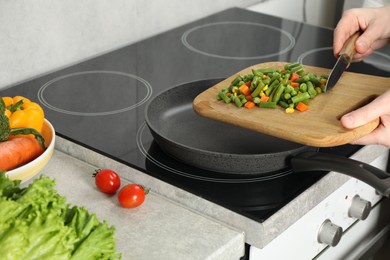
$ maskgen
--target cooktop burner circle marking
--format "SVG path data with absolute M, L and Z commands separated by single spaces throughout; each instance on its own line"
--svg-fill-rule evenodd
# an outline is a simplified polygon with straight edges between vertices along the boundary
M 297 58 L 297 62 L 299 62 L 303 64 L 303 60 L 310 55 L 317 52 L 326 51 L 331 51 L 333 54 L 333 47 L 320 47 L 322 48 L 318 48 L 307 51 L 303 53 Z M 376 65 L 371 63 L 369 60 L 376 56 L 379 56 L 386 59 L 390 60 L 390 55 L 376 51 L 372 54 L 372 55 L 366 58 L 367 59 L 362 61 L 364 62 L 365 61 L 366 63 L 371 64 L 374 66 Z
M 221 22 L 210 23 L 194 27 L 184 32 L 181 38 L 182 43 L 189 49 L 200 54 L 213 57 L 227 59 L 239 60 L 243 60 L 262 59 L 280 55 L 285 53 L 291 50 L 295 45 L 295 38 L 288 32 L 277 27 L 272 26 L 264 24 L 256 23 L 252 22 L 234 21 L 227 21 Z M 190 34 L 197 30 L 207 27 L 218 25 L 226 25 L 230 25 L 234 24 L 243 25 L 250 25 L 255 26 L 262 27 L 278 31 L 289 39 L 290 43 L 285 49 L 283 49 L 276 53 L 254 56 L 249 56 L 251 57 L 245 56 L 240 57 L 234 56 L 228 56 L 210 53 L 205 51 L 200 50 L 194 47 L 189 43 L 187 39 Z
M 150 84 L 144 79 L 135 75 L 127 73 L 115 71 L 96 70 L 94 71 L 87 71 L 77 72 L 57 77 L 49 81 L 42 86 L 38 91 L 38 99 L 42 104 L 50 109 L 61 113 L 73 115 L 90 116 L 98 116 L 115 114 L 120 113 L 131 110 L 143 104 L 149 100 L 152 95 L 152 88 Z M 144 98 L 138 102 L 130 106 L 110 111 L 98 112 L 84 112 L 72 111 L 64 109 L 59 108 L 52 105 L 44 98 L 44 91 L 54 83 L 63 79 L 67 78 L 86 74 L 110 74 L 123 76 L 131 78 L 136 80 L 142 83 L 146 88 L 147 92 Z
M 317 52 L 322 51 L 333 50 L 333 48 L 331 47 L 323 47 L 321 48 L 317 48 L 304 52 L 297 58 L 297 62 L 303 63 L 303 59 L 312 54 Z
M 156 165 L 166 170 L 178 175 L 185 177 L 204 181 L 224 183 L 249 183 L 253 182 L 270 180 L 272 179 L 281 177 L 290 174 L 290 172 L 281 172 L 281 173 L 268 176 L 263 176 L 251 178 L 241 178 L 227 179 L 207 177 L 195 175 L 173 168 L 161 162 L 157 159 L 150 155 L 144 146 L 142 138 L 145 129 L 147 129 L 146 121 L 144 121 L 138 129 L 136 139 L 137 145 L 141 153 L 145 156 L 147 160 L 149 160 Z

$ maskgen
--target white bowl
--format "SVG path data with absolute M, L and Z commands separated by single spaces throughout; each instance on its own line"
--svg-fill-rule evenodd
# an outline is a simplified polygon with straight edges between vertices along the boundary
M 30 162 L 13 170 L 7 171 L 7 176 L 11 179 L 15 180 L 16 179 L 20 180 L 23 182 L 28 180 L 40 172 L 48 162 L 52 156 L 54 150 L 55 142 L 55 132 L 54 128 L 50 122 L 45 118 L 42 130 L 42 134 L 45 139 L 46 150 L 38 157 Z

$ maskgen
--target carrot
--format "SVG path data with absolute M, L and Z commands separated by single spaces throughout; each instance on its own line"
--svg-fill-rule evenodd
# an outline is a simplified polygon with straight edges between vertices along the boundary
M 260 101 L 264 102 L 268 102 L 270 97 L 269 96 L 263 95 L 262 97 L 261 95 Z
M 249 101 L 245 103 L 244 106 L 249 109 L 253 108 L 255 105 L 255 103 L 251 101 Z
M 297 82 L 291 82 L 290 85 L 294 88 L 298 88 L 299 87 L 299 83 Z
M 302 112 L 307 110 L 308 108 L 308 106 L 302 102 L 298 102 L 298 103 L 295 108 L 299 111 L 300 111 Z
M 21 137 L 17 137 L 10 140 L 5 141 L 0 143 L 0 170 L 5 171 L 11 170 L 23 165 L 31 161 L 36 158 L 43 153 L 43 149 L 35 138 Z
M 245 95 L 245 99 L 248 101 L 252 101 L 253 99 L 251 95 L 247 95 L 246 97 Z
M 295 73 L 292 73 L 291 78 L 290 76 L 290 81 L 293 82 L 299 78 L 300 77 L 299 74 Z
M 246 96 L 251 94 L 250 88 L 245 84 L 242 84 L 239 88 L 240 92 Z

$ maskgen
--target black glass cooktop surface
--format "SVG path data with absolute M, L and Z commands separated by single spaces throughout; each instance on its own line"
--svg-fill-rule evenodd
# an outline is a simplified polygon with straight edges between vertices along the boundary
M 176 161 L 163 153 L 154 140 L 145 123 L 144 110 L 150 98 L 167 89 L 182 83 L 204 79 L 225 78 L 246 67 L 259 63 L 272 61 L 301 62 L 308 65 L 331 68 L 335 62 L 332 52 L 333 33 L 331 29 L 322 28 L 266 15 L 238 8 L 232 8 L 105 54 L 39 77 L 1 91 L 2 96 L 23 95 L 41 103 L 45 110 L 46 116 L 55 127 L 58 135 L 94 150 L 153 176 L 182 188 L 254 219 L 261 221 L 323 176 L 323 172 L 303 175 L 286 173 L 285 184 L 281 185 L 279 180 L 272 180 L 270 185 L 279 185 L 280 202 L 270 204 L 257 198 L 265 194 L 254 192 L 264 180 L 250 177 L 235 182 L 227 181 L 219 174 L 205 172 Z M 389 76 L 389 49 L 384 49 L 374 54 L 372 60 L 351 65 L 350 71 L 381 76 Z M 360 147 L 347 145 L 340 147 L 323 149 L 324 151 L 349 156 Z M 229 189 L 233 192 L 237 190 L 248 190 L 238 195 L 240 200 L 247 201 L 242 205 L 231 201 L 224 191 Z

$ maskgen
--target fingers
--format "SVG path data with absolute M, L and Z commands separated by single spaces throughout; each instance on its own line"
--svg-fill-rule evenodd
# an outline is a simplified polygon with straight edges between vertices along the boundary
M 361 29 L 359 23 L 359 16 L 360 10 L 358 9 L 351 9 L 344 12 L 344 13 L 342 17 L 339 21 L 334 31 L 334 35 L 333 48 L 335 57 L 339 57 L 338 56 L 344 44 L 350 36 L 354 35 L 353 34 Z
M 390 114 L 390 105 L 389 107 L 390 99 L 390 90 L 383 94 L 367 105 L 360 108 L 345 115 L 341 119 L 341 124 L 346 128 L 350 129 L 355 128 L 368 123 L 375 119 L 380 117 L 383 115 Z
M 365 145 L 374 144 L 379 144 L 384 145 L 390 148 L 390 137 L 389 139 L 390 133 L 390 129 L 381 123 L 374 131 L 353 142 L 353 144 Z
M 390 89 L 367 105 L 363 107 L 349 113 L 345 115 L 341 118 L 341 122 L 344 127 L 351 129 L 365 124 L 377 118 L 380 118 L 380 124 L 374 131 L 367 135 L 355 141 L 354 144 L 359 144 L 363 145 L 370 144 L 381 144 L 390 147 Z

